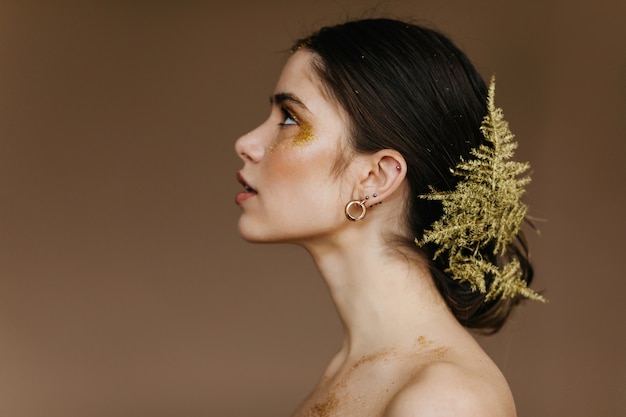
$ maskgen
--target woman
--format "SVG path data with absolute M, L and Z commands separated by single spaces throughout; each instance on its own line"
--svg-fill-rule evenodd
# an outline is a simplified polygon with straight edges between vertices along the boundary
M 522 193 L 525 180 L 513 179 L 526 168 L 520 165 L 510 177 L 513 189 L 481 184 L 463 188 L 474 175 L 460 163 L 504 144 L 488 143 L 490 132 L 505 129 L 492 106 L 488 106 L 488 88 L 464 54 L 439 33 L 413 24 L 387 19 L 367 19 L 325 28 L 296 44 L 271 97 L 271 114 L 266 122 L 236 141 L 236 151 L 244 162 L 237 179 L 246 189 L 235 197 L 242 210 L 238 230 L 250 242 L 290 242 L 303 246 L 312 256 L 329 289 L 345 328 L 343 348 L 333 357 L 312 393 L 299 407 L 293 416 L 386 416 L 515 416 L 514 402 L 503 375 L 470 335 L 468 327 L 497 332 L 520 297 L 541 298 L 526 287 L 532 276 L 518 222 L 506 220 L 503 227 L 490 227 L 514 211 L 523 218 L 526 208 L 515 199 L 511 211 L 469 221 L 481 228 L 458 235 L 445 234 L 445 224 L 469 213 L 489 213 Z M 466 199 L 483 190 L 502 190 L 483 198 Z M 446 200 L 455 195 L 463 197 L 460 211 Z M 494 126 L 480 124 L 488 113 L 495 117 Z M 512 231 L 508 239 L 498 240 L 506 226 Z

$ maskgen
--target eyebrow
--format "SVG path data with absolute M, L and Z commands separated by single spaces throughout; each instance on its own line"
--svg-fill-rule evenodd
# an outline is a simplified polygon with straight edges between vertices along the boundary
M 304 103 L 295 95 L 291 93 L 285 92 L 277 93 L 270 97 L 270 103 L 280 105 L 285 102 L 292 102 L 306 111 L 310 113 L 310 111 Z

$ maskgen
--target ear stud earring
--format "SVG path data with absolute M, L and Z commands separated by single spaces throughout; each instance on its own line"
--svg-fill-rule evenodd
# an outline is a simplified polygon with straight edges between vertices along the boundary
M 367 207 L 365 204 L 370 199 L 370 195 L 366 195 L 362 200 L 353 200 L 349 201 L 345 207 L 345 214 L 347 219 L 351 221 L 358 221 L 363 219 L 366 215 Z M 355 206 L 358 206 L 360 212 L 355 215 L 352 213 Z M 382 201 L 380 201 L 375 203 L 370 206 L 371 207 L 382 204 Z M 373 193 L 372 198 L 378 197 L 378 193 Z

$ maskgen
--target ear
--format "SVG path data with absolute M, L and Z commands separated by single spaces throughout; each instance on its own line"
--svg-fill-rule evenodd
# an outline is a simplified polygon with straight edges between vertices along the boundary
M 389 199 L 393 195 L 400 189 L 407 172 L 406 162 L 402 155 L 397 151 L 390 149 L 385 149 L 371 154 L 361 154 L 362 160 L 359 186 L 362 197 L 368 196 L 368 201 L 367 205 L 371 206 L 381 202 L 385 199 Z

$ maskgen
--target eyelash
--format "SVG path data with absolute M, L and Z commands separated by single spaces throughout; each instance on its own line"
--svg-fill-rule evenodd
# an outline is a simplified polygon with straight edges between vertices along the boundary
M 297 117 L 292 114 L 287 108 L 283 107 L 281 107 L 281 112 L 284 118 L 282 122 L 279 123 L 280 126 L 286 126 L 299 125 Z M 293 123 L 286 123 L 286 119 L 290 119 Z

